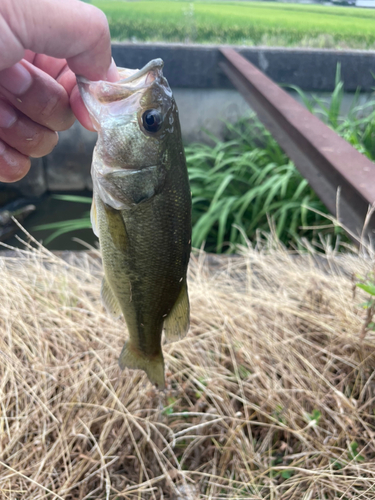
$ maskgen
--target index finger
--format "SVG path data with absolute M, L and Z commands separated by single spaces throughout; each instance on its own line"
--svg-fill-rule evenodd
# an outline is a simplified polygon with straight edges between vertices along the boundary
M 77 0 L 38 0 L 37 5 L 35 0 L 1 0 L 0 5 L 0 71 L 11 66 L 22 59 L 25 49 L 62 59 L 66 59 L 72 71 L 91 80 L 105 79 L 111 63 L 111 57 L 110 34 L 107 19 L 103 12 L 91 5 Z

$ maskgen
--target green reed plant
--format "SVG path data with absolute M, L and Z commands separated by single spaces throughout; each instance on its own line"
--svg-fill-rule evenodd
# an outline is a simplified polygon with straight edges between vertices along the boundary
M 223 142 L 213 138 L 214 145 L 195 144 L 186 148 L 186 152 L 193 202 L 193 246 L 200 247 L 205 241 L 207 250 L 216 251 L 233 250 L 236 244 L 244 244 L 246 238 L 254 240 L 258 231 L 269 231 L 271 218 L 277 237 L 286 244 L 296 243 L 303 234 L 312 239 L 315 230 L 304 230 L 300 227 L 327 224 L 325 218 L 310 209 L 327 213 L 327 209 L 287 157 L 273 138 L 254 116 L 243 119 L 235 125 L 228 125 L 228 140 Z
M 88 211 L 80 218 L 49 223 L 36 226 L 33 230 L 43 230 L 52 231 L 48 237 L 44 240 L 44 244 L 46 245 L 58 237 L 65 234 L 76 230 L 89 229 L 91 228 L 90 212 Z M 88 204 L 90 206 L 92 201 L 91 197 L 71 195 L 54 195 L 54 198 L 65 202 L 82 203 Z

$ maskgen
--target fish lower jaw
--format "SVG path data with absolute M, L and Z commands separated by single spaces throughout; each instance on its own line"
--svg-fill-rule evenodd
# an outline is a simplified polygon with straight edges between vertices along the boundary
M 115 168 L 107 167 L 105 174 L 106 175 L 110 174 L 114 176 L 115 175 L 119 177 L 124 177 L 146 171 L 148 171 L 156 169 L 157 167 L 156 165 L 146 166 L 142 166 L 141 168 L 135 169 L 134 167 L 125 165 L 121 169 Z
M 164 65 L 164 63 L 162 59 L 159 58 L 152 60 L 148 63 L 142 68 L 134 72 L 130 75 L 125 78 L 121 79 L 117 84 L 127 84 L 132 83 L 136 80 L 138 80 L 142 77 L 148 75 L 149 72 L 154 70 L 161 71 Z M 122 69 L 124 72 L 128 71 L 126 68 L 120 68 L 120 75 Z
M 95 164 L 91 171 L 92 176 L 95 176 L 104 178 L 108 175 L 123 177 L 134 175 L 143 172 L 152 171 L 156 169 L 158 165 L 148 165 L 142 166 L 138 168 L 134 168 L 134 166 L 125 164 L 119 168 L 117 165 L 113 167 L 103 162 Z

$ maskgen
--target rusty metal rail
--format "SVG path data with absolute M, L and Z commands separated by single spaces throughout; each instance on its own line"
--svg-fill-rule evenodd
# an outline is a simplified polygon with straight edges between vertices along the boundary
M 256 113 L 262 122 L 275 138 L 333 215 L 354 235 L 359 237 L 363 232 L 364 225 L 369 208 L 375 203 L 375 164 L 359 152 L 295 100 L 247 60 L 231 48 L 221 48 L 223 59 L 220 65 L 224 72 Z M 365 234 L 375 242 L 375 217 L 367 218 Z

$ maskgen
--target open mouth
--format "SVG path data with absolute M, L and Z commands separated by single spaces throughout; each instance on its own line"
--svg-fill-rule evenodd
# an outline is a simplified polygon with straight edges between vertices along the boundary
M 90 94 L 96 98 L 100 103 L 112 103 L 110 102 L 126 99 L 139 90 L 145 89 L 162 77 L 163 60 L 159 58 L 153 60 L 148 63 L 140 70 L 135 70 L 124 68 L 118 68 L 121 79 L 116 82 L 98 81 L 92 82 L 81 76 L 77 76 L 77 82 L 82 96 Z M 84 99 L 85 104 L 89 106 L 90 98 Z
M 158 58 L 151 61 L 145 65 L 142 69 L 138 70 L 131 70 L 123 68 L 119 68 L 119 75 L 125 77 L 115 83 L 121 84 L 125 84 L 132 83 L 146 76 L 145 83 L 146 84 L 150 83 L 155 80 L 156 75 L 162 70 L 164 64 L 162 59 Z
M 164 65 L 163 59 L 158 58 L 153 60 L 149 62 L 142 68 L 138 70 L 134 70 L 125 68 L 118 68 L 119 75 L 123 78 L 116 82 L 102 82 L 108 85 L 119 85 L 130 84 L 142 79 L 146 77 L 142 83 L 147 84 L 152 83 L 158 75 L 162 69 Z M 80 84 L 85 84 L 100 83 L 87 80 L 85 77 L 77 75 L 77 82 Z

